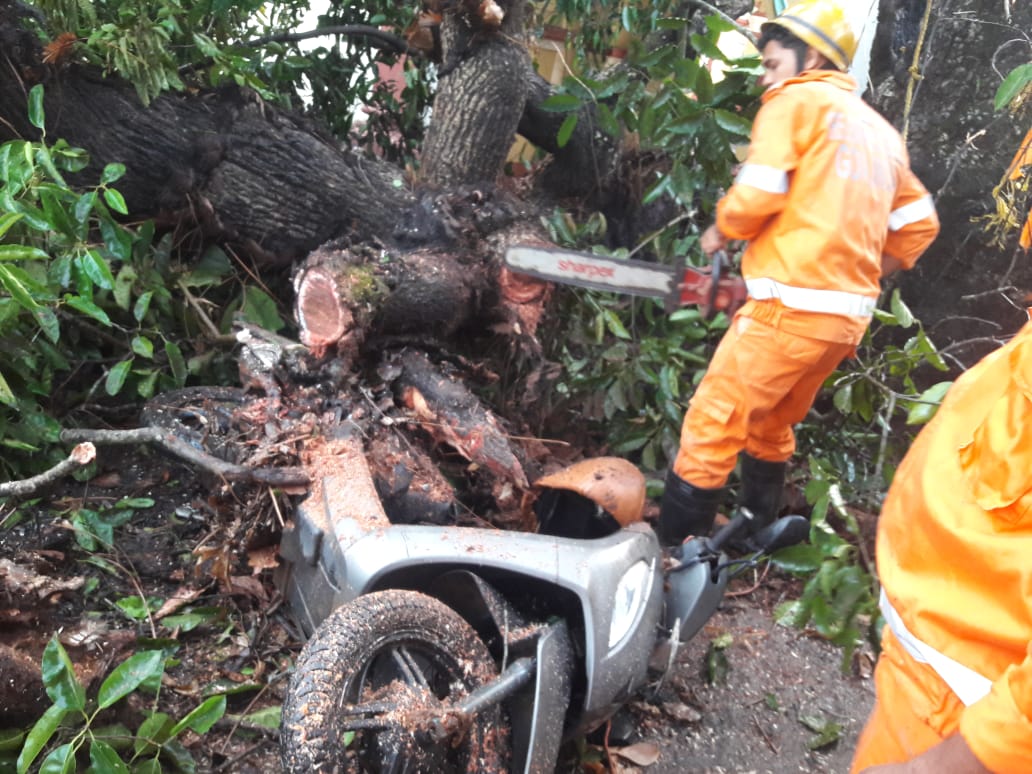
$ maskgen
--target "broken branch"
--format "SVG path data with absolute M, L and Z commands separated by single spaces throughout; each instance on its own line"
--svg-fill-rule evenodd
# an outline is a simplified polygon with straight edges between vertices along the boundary
M 21 497 L 34 494 L 46 486 L 66 476 L 93 461 L 96 456 L 96 450 L 94 445 L 88 442 L 78 443 L 67 458 L 47 471 L 31 478 L 17 481 L 13 481 L 0 484 L 0 497 L 14 496 Z
M 227 462 L 197 449 L 171 433 L 154 427 L 123 430 L 66 429 L 60 434 L 63 441 L 87 441 L 97 444 L 121 444 L 144 443 L 157 445 L 187 462 L 214 473 L 227 481 L 269 484 L 273 486 L 308 486 L 311 482 L 306 472 L 296 467 L 270 468 L 252 468 Z

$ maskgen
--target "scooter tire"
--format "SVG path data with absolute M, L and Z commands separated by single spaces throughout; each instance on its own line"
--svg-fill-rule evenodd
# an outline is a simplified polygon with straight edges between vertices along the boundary
M 363 595 L 336 610 L 318 628 L 303 649 L 291 678 L 282 711 L 281 758 L 285 773 L 390 771 L 423 772 L 507 772 L 510 753 L 509 726 L 502 708 L 496 704 L 478 713 L 467 727 L 449 739 L 433 743 L 397 725 L 438 703 L 460 699 L 498 674 L 493 658 L 472 627 L 458 614 L 438 600 L 415 591 L 390 590 Z M 393 719 L 394 726 L 383 731 L 354 728 L 358 720 Z M 359 712 L 359 704 L 370 709 Z

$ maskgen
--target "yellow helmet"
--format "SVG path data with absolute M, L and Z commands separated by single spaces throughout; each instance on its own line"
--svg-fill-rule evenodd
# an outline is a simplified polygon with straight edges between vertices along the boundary
M 763 29 L 770 25 L 780 26 L 790 32 L 823 55 L 840 70 L 847 70 L 857 49 L 857 41 L 850 22 L 843 7 L 834 0 L 800 0 L 788 7 L 778 16 L 763 25 Z

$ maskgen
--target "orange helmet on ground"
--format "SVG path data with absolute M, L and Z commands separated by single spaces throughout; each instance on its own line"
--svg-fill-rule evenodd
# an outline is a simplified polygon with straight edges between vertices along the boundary
M 618 457 L 600 457 L 580 461 L 557 472 L 538 479 L 533 486 L 539 488 L 562 489 L 575 492 L 592 501 L 610 515 L 622 526 L 641 520 L 646 492 L 645 477 L 632 463 Z
M 801 0 L 786 8 L 780 15 L 763 25 L 761 31 L 770 25 L 782 27 L 790 32 L 823 55 L 841 71 L 847 70 L 857 50 L 857 40 L 850 21 L 842 5 L 834 0 Z

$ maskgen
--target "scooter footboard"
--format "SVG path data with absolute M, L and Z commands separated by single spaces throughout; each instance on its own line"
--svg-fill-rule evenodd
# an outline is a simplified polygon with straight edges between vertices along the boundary
M 512 771 L 532 774 L 551 770 L 555 764 L 563 738 L 565 719 L 571 696 L 571 679 L 574 656 L 566 623 L 560 620 L 548 626 L 537 641 L 535 677 L 531 685 L 514 695 L 507 706 L 512 726 Z

